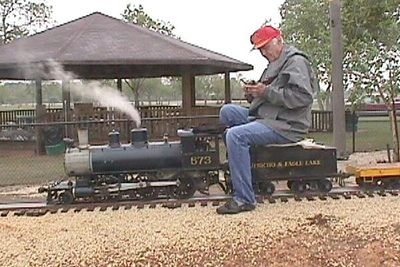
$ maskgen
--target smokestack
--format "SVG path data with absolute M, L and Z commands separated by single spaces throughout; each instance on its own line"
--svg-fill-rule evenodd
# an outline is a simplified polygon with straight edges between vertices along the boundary
M 132 129 L 131 132 L 131 145 L 141 147 L 139 146 L 143 146 L 148 143 L 147 129 L 145 128 L 141 128 L 137 129 Z
M 117 148 L 121 146 L 120 141 L 120 135 L 118 131 L 113 131 L 108 134 L 109 140 L 109 146 L 112 148 Z
M 78 147 L 81 148 L 87 148 L 89 146 L 88 135 L 88 129 L 79 129 L 77 130 L 78 136 Z

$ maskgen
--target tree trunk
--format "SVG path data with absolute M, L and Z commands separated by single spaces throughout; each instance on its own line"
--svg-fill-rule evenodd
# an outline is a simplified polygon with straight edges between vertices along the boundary
M 316 94 L 318 106 L 321 111 L 324 111 L 325 109 L 325 107 L 322 99 L 321 98 L 321 91 L 320 86 L 317 86 L 317 90 Z
M 332 103 L 331 99 L 332 101 L 332 92 L 331 87 L 332 89 L 332 84 L 330 81 L 326 90 L 325 107 L 326 112 L 327 111 L 331 111 L 333 110 L 332 108 L 332 104 L 330 103 Z
M 6 25 L 5 18 L 4 16 L 2 20 L 3 30 L 3 38 L 2 43 L 4 44 L 8 43 L 6 42 L 7 38 L 7 30 Z
M 397 121 L 396 114 L 396 110 L 394 100 L 391 104 L 391 109 L 389 110 L 389 114 L 392 132 L 393 141 L 394 151 L 393 160 L 394 162 L 398 162 L 400 161 L 399 148 L 399 138 Z
M 138 88 L 139 90 L 138 86 L 134 91 L 134 99 L 135 107 L 139 107 L 140 103 L 139 105 L 139 92 Z
M 140 104 L 139 99 L 139 93 L 142 82 L 143 84 L 144 79 L 133 79 L 129 80 L 125 79 L 125 82 L 132 91 L 134 95 L 134 103 L 135 107 L 139 107 Z

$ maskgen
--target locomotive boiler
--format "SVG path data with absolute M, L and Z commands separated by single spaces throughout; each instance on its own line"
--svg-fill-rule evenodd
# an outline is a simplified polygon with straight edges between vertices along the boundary
M 219 155 L 219 142 L 218 137 L 205 134 L 195 134 L 191 131 L 178 131 L 180 140 L 171 142 L 165 139 L 159 142 L 148 142 L 147 129 L 133 129 L 131 133 L 131 143 L 121 145 L 118 131 L 109 132 L 109 144 L 100 146 L 68 147 L 65 154 L 64 164 L 66 173 L 71 179 L 55 182 L 49 186 L 40 188 L 39 192 L 48 192 L 48 201 L 53 201 L 57 199 L 62 203 L 71 203 L 79 199 L 103 200 L 112 198 L 151 199 L 161 196 L 180 198 L 190 198 L 197 191 L 206 192 L 211 184 L 218 183 Z
M 187 130 L 178 130 L 179 141 L 170 141 L 166 138 L 157 142 L 149 142 L 146 129 L 132 129 L 130 143 L 126 144 L 121 144 L 118 131 L 109 132 L 109 142 L 105 145 L 90 145 L 73 147 L 73 140 L 69 140 L 69 145 L 66 151 L 64 160 L 65 170 L 68 179 L 56 182 L 40 188 L 38 192 L 47 192 L 47 202 L 71 203 L 75 201 L 104 201 L 112 199 L 137 199 L 174 198 L 191 198 L 196 191 L 207 194 L 210 186 L 218 184 L 226 194 L 232 194 L 232 189 L 227 161 L 221 159 L 220 146 L 221 132 L 213 130 L 198 128 Z M 288 188 L 295 193 L 303 193 L 308 190 L 316 190 L 328 193 L 332 187 L 331 179 L 342 175 L 337 173 L 336 160 L 336 152 L 334 148 L 304 142 L 300 143 L 251 147 L 253 186 L 257 194 L 271 195 L 275 190 L 276 181 L 286 181 Z

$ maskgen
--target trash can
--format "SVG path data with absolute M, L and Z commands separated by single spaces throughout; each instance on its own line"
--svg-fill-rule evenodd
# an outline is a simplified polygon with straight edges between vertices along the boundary
M 52 126 L 47 128 L 44 130 L 45 143 L 45 147 L 46 153 L 48 155 L 56 155 L 63 154 L 65 151 L 65 144 L 62 139 L 63 139 L 63 131 L 62 127 L 56 126 Z
M 353 130 L 353 123 L 354 125 L 354 131 L 357 132 L 358 128 L 358 115 L 354 112 L 346 111 L 345 114 L 345 124 L 346 132 L 352 132 Z
M 46 154 L 51 156 L 55 155 L 59 155 L 64 153 L 65 151 L 65 144 L 64 142 L 60 142 L 60 143 L 53 145 L 45 145 Z

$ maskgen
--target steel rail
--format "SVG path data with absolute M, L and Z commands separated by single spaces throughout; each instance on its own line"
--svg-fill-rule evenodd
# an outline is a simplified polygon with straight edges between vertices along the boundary
M 87 202 L 78 203 L 66 205 L 56 204 L 47 205 L 46 202 L 28 202 L 0 204 L 0 217 L 5 217 L 10 215 L 17 216 L 42 216 L 46 214 L 64 213 L 72 211 L 75 212 L 87 211 L 91 212 L 97 210 L 101 211 L 125 209 L 126 210 L 133 208 L 141 209 L 146 208 L 153 208 L 160 207 L 173 209 L 174 208 L 179 208 L 183 206 L 192 207 L 199 206 L 218 206 L 232 197 L 225 195 L 211 195 L 207 196 L 194 197 L 189 199 L 173 199 L 139 200 L 129 201 Z M 330 193 L 312 192 L 308 192 L 301 194 L 294 194 L 287 190 L 278 190 L 271 196 L 257 196 L 257 203 L 268 203 L 273 204 L 278 202 L 285 203 L 290 199 L 297 202 L 304 201 L 313 201 L 317 200 L 324 201 L 328 199 L 336 200 L 340 199 L 371 198 L 377 196 L 385 197 L 386 196 L 399 196 L 400 190 L 384 190 L 366 191 L 361 189 L 356 186 L 348 187 L 334 188 Z

